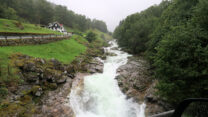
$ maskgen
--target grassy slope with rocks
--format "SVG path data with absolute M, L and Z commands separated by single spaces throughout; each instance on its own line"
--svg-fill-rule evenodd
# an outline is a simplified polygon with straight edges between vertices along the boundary
M 97 35 L 97 39 L 90 44 L 83 36 L 78 35 L 74 35 L 70 40 L 66 40 L 40 45 L 19 46 L 7 47 L 1 47 L 0 50 L 1 55 L 0 58 L 0 65 L 1 63 L 0 72 L 0 116 L 4 117 L 16 115 L 24 117 L 28 117 L 34 114 L 39 112 L 36 105 L 41 105 L 40 101 L 41 97 L 35 96 L 40 88 L 43 90 L 43 94 L 51 90 L 54 90 L 60 85 L 56 82 L 60 82 L 59 78 L 64 78 L 65 75 L 60 74 L 67 70 L 68 74 L 72 74 L 77 71 L 88 72 L 88 70 L 86 67 L 94 57 L 103 56 L 103 51 L 102 47 L 107 44 L 105 42 L 101 37 L 101 35 Z M 33 81 L 33 77 L 35 78 L 41 77 L 40 73 L 46 76 L 40 79 L 38 84 L 35 83 L 38 81 Z M 55 77 L 55 82 L 56 83 L 52 83 L 47 77 L 51 75 Z M 16 99 L 11 101 L 11 97 L 15 97 L 15 95 L 20 95 L 22 96 Z M 30 86 L 21 91 L 19 87 L 25 87 L 25 85 Z M 101 32 L 95 30 L 96 34 L 101 34 Z M 56 63 L 60 63 L 58 68 Z M 19 94 L 13 93 L 11 92 L 19 92 Z M 62 75 L 60 77 L 56 77 L 57 75 Z M 44 61 L 45 65 L 41 63 Z M 79 32 L 83 35 L 86 34 Z M 26 67 L 31 66 L 28 68 Z

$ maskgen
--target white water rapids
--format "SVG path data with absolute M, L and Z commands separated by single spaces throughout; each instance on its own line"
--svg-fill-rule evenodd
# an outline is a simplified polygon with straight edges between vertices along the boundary
M 112 50 L 112 48 L 117 47 L 118 47 L 116 43 L 117 42 L 111 41 L 112 46 L 107 48 L 106 47 L 106 51 L 117 54 L 117 56 L 111 56 L 107 57 L 107 60 L 103 61 L 104 63 L 104 72 L 102 73 L 98 73 L 88 76 L 87 75 L 84 79 L 84 86 L 82 87 L 77 87 L 72 89 L 70 96 L 70 105 L 75 113 L 76 117 L 145 117 L 144 111 L 145 107 L 145 104 L 137 105 L 139 104 L 135 103 L 130 99 L 126 99 L 126 97 L 120 90 L 116 79 L 114 78 L 118 75 L 115 71 L 122 65 L 126 64 L 128 59 L 127 60 L 127 56 L 132 56 L 124 52 L 116 50 Z

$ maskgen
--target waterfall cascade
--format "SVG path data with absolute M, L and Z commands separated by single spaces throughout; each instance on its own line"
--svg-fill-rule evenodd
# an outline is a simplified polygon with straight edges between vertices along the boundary
M 103 61 L 104 63 L 104 71 L 103 73 L 99 73 L 88 76 L 85 77 L 83 83 L 84 83 L 83 87 L 77 87 L 72 89 L 70 96 L 70 105 L 75 113 L 76 117 L 145 117 L 144 111 L 145 109 L 145 104 L 141 104 L 141 105 L 138 104 L 133 102 L 132 99 L 126 99 L 126 96 L 121 92 L 116 79 L 115 78 L 117 74 L 116 71 L 120 66 L 126 64 L 128 60 L 128 56 L 132 56 L 127 53 L 123 52 L 119 50 L 113 50 L 112 48 L 118 47 L 118 46 L 115 41 L 112 41 L 111 43 L 110 41 L 111 47 L 105 48 L 106 51 L 113 53 L 114 53 L 118 56 L 111 56 L 107 57 L 107 60 Z

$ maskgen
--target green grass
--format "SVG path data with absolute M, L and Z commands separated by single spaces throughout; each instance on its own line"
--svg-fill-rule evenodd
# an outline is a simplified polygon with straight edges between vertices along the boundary
M 9 63 L 8 62 L 8 58 L 11 54 L 16 53 L 20 53 L 35 57 L 41 58 L 48 59 L 54 58 L 64 63 L 68 63 L 72 62 L 75 58 L 77 56 L 84 52 L 85 52 L 86 48 L 84 45 L 80 44 L 73 38 L 75 38 L 74 36 L 69 40 L 65 40 L 52 43 L 39 45 L 18 46 L 2 47 L 0 47 L 0 54 L 1 52 L 0 58 L 1 64 Z
M 50 33 L 57 34 L 62 34 L 59 32 L 55 31 L 45 28 L 43 28 L 37 25 L 25 23 L 21 23 L 15 20 L 1 19 L 0 20 L 0 32 L 5 32 L 20 33 L 35 33 L 46 34 Z M 18 26 L 15 24 L 19 23 L 20 25 Z

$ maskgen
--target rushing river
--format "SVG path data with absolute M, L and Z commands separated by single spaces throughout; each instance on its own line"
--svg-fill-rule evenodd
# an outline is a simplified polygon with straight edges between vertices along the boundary
M 122 65 L 126 64 L 130 55 L 124 52 L 117 50 L 112 50 L 112 48 L 117 47 L 118 47 L 116 43 L 117 42 L 111 41 L 112 46 L 107 48 L 106 47 L 106 51 L 117 54 L 117 56 L 111 56 L 107 57 L 107 60 L 103 61 L 104 63 L 104 72 L 91 75 L 84 78 L 84 83 L 83 87 L 77 87 L 72 89 L 70 96 L 70 104 L 72 108 L 75 113 L 76 117 L 145 117 L 144 113 L 145 105 L 146 104 L 137 105 L 139 104 L 135 103 L 130 99 L 126 99 L 126 97 L 120 90 L 116 79 L 115 78 L 117 75 L 116 70 Z

